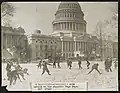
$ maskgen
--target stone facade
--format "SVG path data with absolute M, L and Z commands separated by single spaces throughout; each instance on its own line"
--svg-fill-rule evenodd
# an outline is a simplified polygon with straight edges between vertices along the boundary
M 59 37 L 45 35 L 41 34 L 41 31 L 40 30 L 36 30 L 33 34 L 29 35 L 28 38 L 30 46 L 31 52 L 31 58 L 32 60 L 36 60 L 38 58 L 48 58 L 46 57 L 51 56 L 53 57 L 57 54 L 55 53 L 60 53 L 61 52 L 60 48 L 61 50 L 60 43 L 61 45 L 59 38 Z
M 22 51 L 23 48 L 25 51 L 27 48 L 27 36 L 23 34 L 25 33 L 24 29 L 20 28 L 22 27 L 16 28 L 9 27 L 3 26 L 1 26 L 1 40 L 2 38 L 1 43 L 1 47 L 3 51 L 3 49 L 7 50 L 8 48 L 11 49 L 14 47 L 12 46 L 17 46 L 15 47 L 20 46 L 18 47 L 22 49 L 21 50 L 18 52 Z M 20 58 L 20 55 L 19 56 Z

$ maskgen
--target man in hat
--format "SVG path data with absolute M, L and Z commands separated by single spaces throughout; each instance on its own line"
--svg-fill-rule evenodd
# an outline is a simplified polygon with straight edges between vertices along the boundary
M 105 71 L 109 72 L 108 71 L 108 67 L 109 61 L 108 56 L 105 60 L 105 64 L 104 62 L 105 67 Z
M 89 69 L 90 62 L 87 60 L 87 69 Z
M 39 61 L 39 62 L 37 66 L 39 66 L 37 67 L 41 69 L 41 67 L 42 59 L 40 60 Z
M 53 61 L 53 68 L 56 68 L 56 56 Z
M 8 80 L 10 80 L 10 76 L 11 68 L 13 65 L 12 60 L 8 60 L 7 63 L 6 68 Z
M 58 56 L 57 58 L 58 68 L 62 68 L 60 66 L 60 57 Z
M 99 64 L 97 63 L 93 65 L 91 71 L 87 74 L 90 74 L 94 69 L 97 70 L 98 73 L 101 74 L 103 73 L 100 73 L 100 71 L 98 69 Z
M 109 61 L 109 68 L 108 72 L 110 70 L 112 73 L 111 65 L 112 67 L 112 58 L 110 58 Z
M 69 58 L 67 58 L 67 66 L 69 69 Z
M 70 70 L 72 66 L 72 62 L 69 58 L 69 64 L 68 62 L 69 66 L 69 68 Z
M 78 58 L 78 63 L 79 69 L 82 69 L 81 62 L 81 58 Z
M 117 59 L 114 61 L 114 66 L 116 70 L 118 65 Z
M 47 75 L 51 75 L 49 70 L 47 66 L 47 65 L 51 65 L 52 67 L 52 65 L 45 61 L 43 61 L 42 64 L 43 67 L 43 71 L 41 75 L 42 75 L 46 72 L 45 71 L 49 74 Z

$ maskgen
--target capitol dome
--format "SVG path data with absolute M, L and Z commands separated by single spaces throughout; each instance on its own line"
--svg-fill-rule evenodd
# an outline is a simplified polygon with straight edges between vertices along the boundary
M 62 32 L 69 31 L 73 32 L 86 33 L 86 24 L 87 24 L 85 20 L 84 19 L 84 14 L 81 8 L 79 3 L 77 2 L 61 2 L 59 5 L 57 10 L 55 14 L 55 19 L 52 24 L 53 24 L 53 32 Z

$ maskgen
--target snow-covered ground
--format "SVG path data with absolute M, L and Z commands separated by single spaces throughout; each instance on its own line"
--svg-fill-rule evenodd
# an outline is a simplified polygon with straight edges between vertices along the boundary
M 6 78 L 7 78 L 6 73 L 7 73 L 5 69 L 6 65 L 4 62 L 2 65 L 2 85 L 8 85 L 7 89 L 9 90 L 13 89 L 16 90 L 27 91 L 31 91 L 31 89 L 30 85 L 32 80 L 38 80 L 42 82 L 74 82 L 88 82 L 88 91 L 101 90 L 113 91 L 117 91 L 118 89 L 118 69 L 115 70 L 114 67 L 114 63 L 112 67 L 113 72 L 105 72 L 104 67 L 104 63 L 102 62 L 96 62 L 99 63 L 99 69 L 102 74 L 100 76 L 98 72 L 94 70 L 91 74 L 87 75 L 87 74 L 91 69 L 91 65 L 92 67 L 93 63 L 97 63 L 92 61 L 90 67 L 90 69 L 87 69 L 85 60 L 84 62 L 83 60 L 82 65 L 83 69 L 80 70 L 79 71 L 77 62 L 75 62 L 72 64 L 72 68 L 71 70 L 67 68 L 67 64 L 65 63 L 60 63 L 61 67 L 60 69 L 56 68 L 51 67 L 53 66 L 48 66 L 49 69 L 51 74 L 50 76 L 45 72 L 41 77 L 42 69 L 38 69 L 36 65 L 38 64 L 34 63 L 26 64 L 22 64 L 20 65 L 24 68 L 28 68 L 28 71 L 30 75 L 25 75 L 26 80 L 23 80 L 21 77 L 22 81 L 21 83 L 18 79 L 15 85 L 11 86 L 9 86 L 9 83 Z

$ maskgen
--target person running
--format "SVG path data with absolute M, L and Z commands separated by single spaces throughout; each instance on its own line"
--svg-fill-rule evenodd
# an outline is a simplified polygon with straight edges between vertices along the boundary
M 67 60 L 67 66 L 69 69 L 69 57 Z
M 100 71 L 98 69 L 99 64 L 97 63 L 93 65 L 92 68 L 88 74 L 90 74 L 94 69 L 97 70 L 98 73 L 101 74 L 103 73 L 100 73 Z
M 42 69 L 41 68 L 42 59 L 41 59 L 38 64 L 38 66 L 37 64 L 38 68 Z
M 87 59 L 87 69 L 89 69 L 90 63 Z
M 69 59 L 68 65 L 69 63 L 69 69 L 71 69 L 72 65 L 72 61 Z
M 23 71 L 21 70 L 24 69 L 20 66 L 19 62 L 16 62 L 16 65 L 14 66 L 16 71 L 17 71 L 17 76 L 19 79 L 21 83 L 21 81 L 19 74 Z
M 6 68 L 8 80 L 10 80 L 10 76 L 11 68 L 13 64 L 11 60 L 9 61 L 8 59 L 7 63 Z
M 62 68 L 60 66 L 60 57 L 57 57 L 58 68 Z
M 112 58 L 110 58 L 109 63 L 109 67 L 108 72 L 110 70 L 112 73 L 111 65 L 112 67 Z
M 43 68 L 43 71 L 41 75 L 42 75 L 46 72 L 45 71 L 49 74 L 47 75 L 51 75 L 49 70 L 47 66 L 47 65 L 51 65 L 52 67 L 52 65 L 45 61 L 44 60 L 42 64 Z
M 117 59 L 116 59 L 114 63 L 114 68 L 117 69 L 118 64 Z
M 56 58 L 54 58 L 53 63 L 53 68 L 56 68 Z
M 79 69 L 82 69 L 81 64 L 81 59 L 79 57 L 78 62 Z
M 108 64 L 109 60 L 108 58 L 106 59 L 105 60 L 105 64 L 104 62 L 105 67 L 105 71 L 109 72 L 108 71 L 108 66 L 109 62 Z

